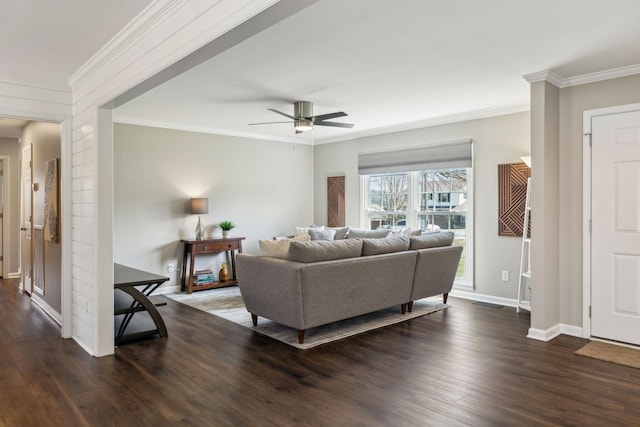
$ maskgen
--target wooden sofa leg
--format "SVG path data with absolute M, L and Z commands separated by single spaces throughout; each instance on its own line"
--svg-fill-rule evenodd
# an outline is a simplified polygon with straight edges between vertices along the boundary
M 305 334 L 305 330 L 299 329 L 298 330 L 298 340 L 299 344 L 303 344 Z
M 413 301 L 412 301 L 407 304 L 408 308 L 408 312 L 411 313 L 413 308 Z
M 448 293 L 444 293 L 443 296 L 443 303 L 446 304 L 447 302 L 448 297 Z
M 251 315 L 253 326 L 257 326 L 258 316 L 252 313 L 251 314 Z
M 404 314 L 406 313 L 407 305 L 408 304 L 404 303 L 402 304 L 401 305 L 401 313 Z

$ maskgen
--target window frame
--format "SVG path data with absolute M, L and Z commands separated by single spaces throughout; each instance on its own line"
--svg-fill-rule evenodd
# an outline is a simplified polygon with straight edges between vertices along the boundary
M 410 227 L 415 230 L 423 228 L 419 226 L 419 216 L 432 214 L 441 215 L 460 215 L 460 213 L 443 211 L 430 211 L 428 204 L 426 212 L 420 209 L 419 175 L 426 170 L 418 171 L 394 172 L 386 174 L 382 173 L 376 173 L 368 175 L 360 175 L 360 228 L 369 229 L 369 223 L 370 214 L 381 213 L 381 214 L 404 215 L 406 219 L 406 227 Z M 369 177 L 381 175 L 396 175 L 399 174 L 408 174 L 407 189 L 408 194 L 406 211 L 374 211 L 368 209 L 369 188 Z M 467 210 L 465 214 L 465 277 L 455 277 L 454 289 L 464 291 L 473 291 L 474 285 L 474 242 L 475 238 L 474 227 L 474 215 L 475 195 L 473 181 L 473 167 L 463 168 L 443 168 L 444 169 L 467 169 Z M 434 204 L 439 196 L 435 196 L 441 193 L 431 193 Z M 449 203 L 451 203 L 451 192 L 449 192 Z

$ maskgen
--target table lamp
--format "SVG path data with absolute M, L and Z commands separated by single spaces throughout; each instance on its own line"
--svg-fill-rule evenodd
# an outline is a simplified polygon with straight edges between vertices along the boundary
M 208 198 L 191 198 L 191 213 L 199 215 L 202 214 L 208 214 Z M 198 216 L 198 221 L 195 230 L 196 240 L 204 240 L 204 227 L 201 221 L 200 216 Z

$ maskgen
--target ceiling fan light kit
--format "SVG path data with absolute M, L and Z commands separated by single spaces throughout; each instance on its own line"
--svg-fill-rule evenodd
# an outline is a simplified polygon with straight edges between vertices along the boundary
M 294 130 L 296 134 L 313 129 L 314 125 L 336 127 L 351 128 L 355 125 L 346 123 L 330 122 L 326 120 L 335 118 L 348 116 L 343 112 L 338 112 L 314 116 L 313 113 L 313 103 L 308 101 L 296 101 L 294 104 L 294 114 L 293 116 L 271 108 L 267 109 L 271 111 L 293 120 Z M 268 122 L 266 123 L 252 123 L 249 125 L 256 125 L 282 123 L 290 123 L 288 122 Z
M 311 120 L 305 119 L 295 119 L 294 122 L 294 127 L 295 131 L 300 132 L 302 132 L 313 129 L 313 124 Z

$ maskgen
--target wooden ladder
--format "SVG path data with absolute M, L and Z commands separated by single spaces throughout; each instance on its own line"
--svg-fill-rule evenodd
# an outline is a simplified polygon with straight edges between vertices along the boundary
M 520 313 L 522 309 L 531 311 L 531 265 L 530 261 L 531 257 L 531 238 L 528 232 L 529 228 L 531 208 L 531 178 L 528 178 L 527 183 L 524 218 L 520 268 L 519 282 L 518 287 L 518 295 L 517 312 Z M 527 298 L 522 295 L 528 290 L 529 297 Z M 528 281 L 528 286 L 526 285 Z

